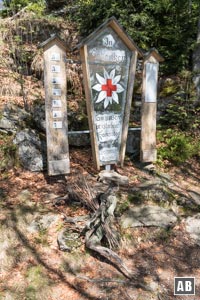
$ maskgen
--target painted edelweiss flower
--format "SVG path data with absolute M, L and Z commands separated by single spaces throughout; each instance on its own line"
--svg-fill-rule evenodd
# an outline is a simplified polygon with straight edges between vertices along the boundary
M 115 76 L 115 69 L 113 69 L 108 75 L 108 73 L 104 68 L 104 77 L 100 76 L 97 72 L 96 75 L 96 77 L 99 83 L 98 83 L 91 88 L 99 92 L 98 98 L 97 99 L 95 103 L 99 103 L 103 101 L 104 101 L 104 108 L 105 110 L 108 106 L 108 105 L 113 103 L 113 101 L 118 104 L 119 104 L 118 92 L 119 93 L 120 93 L 124 91 L 124 88 L 119 84 L 120 78 L 121 80 L 121 75 L 119 75 Z

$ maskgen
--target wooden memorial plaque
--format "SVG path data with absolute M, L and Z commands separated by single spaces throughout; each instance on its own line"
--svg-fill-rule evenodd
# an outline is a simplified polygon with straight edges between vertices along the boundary
M 84 81 L 87 103 L 87 107 L 93 152 L 93 156 L 97 169 L 104 165 L 108 165 L 120 163 L 123 164 L 127 136 L 130 110 L 137 58 L 138 54 L 142 55 L 140 51 L 129 37 L 125 33 L 118 23 L 115 18 L 111 18 L 101 26 L 80 44 L 81 59 L 83 66 Z
M 66 70 L 65 66 L 66 58 L 66 47 L 62 41 L 55 35 L 46 41 L 41 45 L 44 49 L 44 72 L 45 94 L 46 127 L 47 145 L 48 175 L 55 175 L 66 174 L 70 172 L 69 155 L 68 137 L 67 133 L 68 131 L 67 116 L 66 93 Z
M 156 141 L 156 124 L 157 102 L 157 86 L 158 76 L 159 62 L 163 61 L 163 58 L 157 53 L 156 49 L 152 49 L 146 56 L 144 60 L 143 75 L 143 84 L 142 105 L 141 128 L 141 139 L 140 160 L 143 162 L 155 162 L 157 158 Z

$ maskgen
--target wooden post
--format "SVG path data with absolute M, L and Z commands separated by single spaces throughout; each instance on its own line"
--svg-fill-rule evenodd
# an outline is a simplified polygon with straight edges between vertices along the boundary
M 83 69 L 85 92 L 86 94 L 87 106 L 93 153 L 93 157 L 96 168 L 98 169 L 102 166 L 110 165 L 119 163 L 123 165 L 129 121 L 131 103 L 135 74 L 138 53 L 142 57 L 142 52 L 127 35 L 118 23 L 116 19 L 112 17 L 103 24 L 79 45 Z
M 86 97 L 87 112 L 89 124 L 90 131 L 90 135 L 92 147 L 92 151 L 93 159 L 96 169 L 99 170 L 100 168 L 100 164 L 98 158 L 99 155 L 98 150 L 97 143 L 98 145 L 97 136 L 94 134 L 95 130 L 95 124 L 94 115 L 92 112 L 92 106 L 91 91 L 89 82 L 88 77 L 89 79 L 89 70 L 87 62 L 87 45 L 85 45 L 80 49 L 80 53 L 82 64 L 82 69 L 83 69 L 85 93 Z
M 156 124 L 157 102 L 157 84 L 158 76 L 159 62 L 163 61 L 163 59 L 156 50 L 157 49 L 152 49 L 146 56 L 144 60 L 143 73 L 143 80 L 142 103 L 141 128 L 141 141 L 140 158 L 141 162 L 155 162 L 157 158 L 156 141 Z
M 122 132 L 122 136 L 120 154 L 120 158 L 121 166 L 123 166 L 125 156 L 126 146 L 127 137 L 128 133 L 129 123 L 130 113 L 132 101 L 132 97 L 134 85 L 134 81 L 135 77 L 137 60 L 138 53 L 136 52 L 134 53 L 136 54 L 132 56 L 132 60 L 129 72 L 129 84 L 128 82 L 129 88 L 127 94 L 127 100 L 125 108 L 124 119 Z
M 55 34 L 52 37 L 40 45 L 44 48 L 44 72 L 45 94 L 46 127 L 47 145 L 48 175 L 58 175 L 70 173 L 69 156 L 68 137 L 67 133 L 68 131 L 67 116 L 66 93 L 66 69 L 65 65 L 66 57 L 66 46 Z

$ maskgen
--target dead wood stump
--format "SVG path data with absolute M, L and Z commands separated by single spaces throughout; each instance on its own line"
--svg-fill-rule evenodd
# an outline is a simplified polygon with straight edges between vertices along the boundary
M 81 203 L 87 207 L 91 212 L 91 217 L 86 223 L 82 230 L 80 230 L 80 237 L 84 236 L 85 240 L 85 244 L 87 248 L 97 253 L 104 258 L 114 266 L 122 273 L 128 278 L 132 278 L 133 276 L 132 272 L 128 268 L 120 257 L 113 251 L 120 246 L 120 237 L 117 223 L 115 218 L 114 213 L 117 203 L 117 192 L 119 189 L 119 182 L 124 184 L 128 184 L 127 178 L 118 179 L 122 176 L 117 176 L 115 171 L 114 180 L 110 180 L 112 177 L 109 173 L 108 178 L 110 179 L 106 182 L 110 184 L 109 185 L 106 191 L 98 195 L 94 195 L 94 194 L 83 176 L 82 177 L 78 176 L 78 180 L 69 186 L 69 197 L 75 197 L 76 201 L 79 199 Z M 72 221 L 70 218 L 70 224 Z

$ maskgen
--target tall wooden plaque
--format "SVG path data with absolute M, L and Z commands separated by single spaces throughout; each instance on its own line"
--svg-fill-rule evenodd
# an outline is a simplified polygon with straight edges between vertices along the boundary
M 83 67 L 84 80 L 91 137 L 94 161 L 97 169 L 104 165 L 108 165 L 120 163 L 122 166 L 124 159 L 127 135 L 128 131 L 129 118 L 136 66 L 137 58 L 138 54 L 142 55 L 139 49 L 123 30 L 115 18 L 112 17 L 81 43 L 80 50 Z
M 70 172 L 69 156 L 68 135 L 67 113 L 66 96 L 66 70 L 65 66 L 66 58 L 66 47 L 64 43 L 55 35 L 46 41 L 41 45 L 44 49 L 44 72 L 45 94 L 46 127 L 47 145 L 47 150 L 48 172 L 49 175 L 55 175 L 66 174 Z
M 140 158 L 141 162 L 155 162 L 157 158 L 156 141 L 156 124 L 157 102 L 157 84 L 158 76 L 159 62 L 163 61 L 163 58 L 157 53 L 156 49 L 152 49 L 146 56 L 144 60 L 143 73 L 143 85 L 142 104 L 141 127 L 141 137 Z

